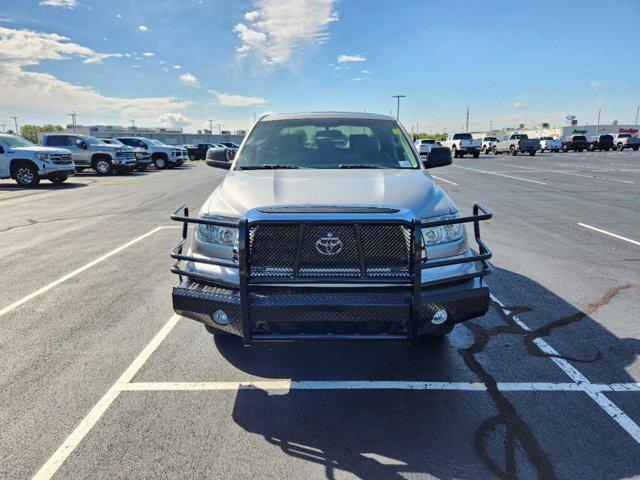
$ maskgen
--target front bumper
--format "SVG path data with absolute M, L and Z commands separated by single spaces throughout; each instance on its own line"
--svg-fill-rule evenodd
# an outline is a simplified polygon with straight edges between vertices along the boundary
M 55 165 L 47 164 L 44 168 L 40 168 L 38 173 L 39 177 L 43 178 L 47 178 L 62 175 L 71 176 L 76 173 L 74 162 L 70 164 L 61 164 Z
M 271 279 L 250 277 L 248 265 L 249 226 L 254 224 L 246 218 L 237 223 L 189 217 L 186 207 L 182 216 L 176 213 L 171 218 L 183 223 L 183 238 L 171 255 L 176 261 L 171 271 L 181 277 L 172 294 L 174 309 L 176 313 L 222 331 L 241 336 L 247 346 L 254 340 L 270 340 L 320 338 L 379 339 L 405 339 L 411 341 L 422 335 L 427 335 L 450 329 L 453 325 L 485 314 L 490 304 L 489 290 L 483 278 L 491 273 L 490 263 L 491 253 L 480 237 L 479 221 L 490 219 L 493 215 L 481 204 L 475 204 L 473 216 L 446 220 L 428 221 L 414 219 L 410 221 L 396 219 L 398 224 L 411 226 L 411 272 L 408 278 L 393 280 L 372 278 L 365 275 L 351 279 L 303 278 L 299 277 Z M 227 260 L 188 256 L 182 253 L 187 236 L 189 223 L 237 227 L 239 231 L 240 242 L 238 263 Z M 471 221 L 474 225 L 474 234 L 479 246 L 479 254 L 429 260 L 423 258 L 421 229 Z M 180 268 L 181 261 L 204 264 L 225 269 L 239 269 L 239 281 L 233 282 Z M 436 275 L 425 281 L 424 270 L 432 269 L 436 272 L 447 266 L 473 266 L 454 276 Z M 366 219 L 332 219 L 331 223 L 359 224 Z M 312 225 L 315 218 L 297 219 L 293 221 Z M 260 223 L 270 223 L 263 218 Z

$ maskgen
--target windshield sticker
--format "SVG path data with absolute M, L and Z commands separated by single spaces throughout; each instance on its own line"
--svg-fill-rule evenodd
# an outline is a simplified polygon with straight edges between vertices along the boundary
M 398 162 L 400 167 L 405 168 L 410 168 L 411 166 L 411 162 L 403 160 L 402 160 Z
M 401 133 L 399 129 L 392 129 L 392 132 L 397 135 L 400 135 Z

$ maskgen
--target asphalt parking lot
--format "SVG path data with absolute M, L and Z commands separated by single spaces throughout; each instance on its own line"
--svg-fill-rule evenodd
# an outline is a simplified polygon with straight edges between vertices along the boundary
M 197 208 L 227 173 L 196 162 L 174 170 L 149 171 L 105 178 L 80 173 L 61 186 L 45 184 L 25 191 L 9 181 L 0 181 L 0 258 L 3 269 L 0 303 L 0 478 L 276 478 L 280 479 L 565 478 L 621 479 L 640 476 L 640 294 L 640 152 L 626 152 L 566 153 L 455 159 L 452 166 L 433 171 L 434 178 L 465 212 L 479 199 L 494 211 L 494 219 L 483 225 L 483 237 L 494 251 L 494 274 L 488 279 L 495 299 L 487 316 L 459 326 L 445 342 L 419 346 L 373 343 L 270 343 L 243 349 L 235 339 L 215 341 L 200 325 L 173 315 L 170 294 L 173 279 L 168 253 L 179 239 L 179 227 L 168 220 L 170 212 L 183 202 Z

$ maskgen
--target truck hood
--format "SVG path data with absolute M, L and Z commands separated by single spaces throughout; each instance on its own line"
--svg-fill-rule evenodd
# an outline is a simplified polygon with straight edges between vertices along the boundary
M 11 150 L 16 151 L 22 151 L 33 152 L 53 154 L 70 154 L 70 151 L 66 149 L 50 147 L 36 146 L 31 147 L 25 147 L 11 148 Z
M 392 206 L 409 209 L 417 217 L 424 218 L 448 214 L 458 211 L 449 198 L 433 181 L 426 171 L 409 169 L 351 170 L 302 169 L 298 170 L 278 170 L 230 171 L 222 183 L 212 194 L 203 205 L 201 213 L 234 217 L 241 217 L 250 209 L 267 206 L 282 205 L 377 205 Z

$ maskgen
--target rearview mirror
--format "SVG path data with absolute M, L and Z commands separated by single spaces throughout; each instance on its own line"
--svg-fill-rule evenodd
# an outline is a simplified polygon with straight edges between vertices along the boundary
M 452 163 L 452 159 L 451 150 L 447 147 L 432 147 L 427 155 L 426 159 L 424 161 L 424 165 L 427 169 L 440 167 L 449 165 Z

